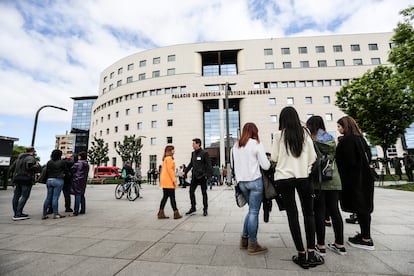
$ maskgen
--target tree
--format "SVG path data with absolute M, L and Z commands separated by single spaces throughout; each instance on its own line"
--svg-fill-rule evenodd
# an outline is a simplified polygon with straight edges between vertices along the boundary
M 135 137 L 135 135 L 131 135 L 133 136 L 124 136 L 124 138 L 123 143 L 122 143 L 118 141 L 115 148 L 116 152 L 120 155 L 122 160 L 125 164 L 126 161 L 131 161 L 131 163 L 135 162 L 135 167 L 136 165 L 137 167 L 141 160 L 141 150 L 143 146 L 141 142 L 141 138 L 142 136 Z
M 397 139 L 405 133 L 405 129 L 414 121 L 414 94 L 409 91 L 400 79 L 400 75 L 394 72 L 391 67 L 381 66 L 377 66 L 374 70 L 370 70 L 361 77 L 356 79 L 344 86 L 336 93 L 337 97 L 336 104 L 342 111 L 355 119 L 361 128 L 367 135 L 368 140 L 374 145 L 379 145 L 383 149 L 385 159 L 387 149 L 396 143 Z
M 390 52 L 388 60 L 394 64 L 396 72 L 401 75 L 400 81 L 402 81 L 412 92 L 414 88 L 414 28 L 412 24 L 414 17 L 414 5 L 408 8 L 401 11 L 400 14 L 404 16 L 404 21 L 397 24 L 397 26 L 394 30 L 394 34 L 392 39 L 393 47 Z
M 109 161 L 108 152 L 108 145 L 106 144 L 105 143 L 103 139 L 99 139 L 94 136 L 93 139 L 95 140 L 91 142 L 92 146 L 88 151 L 88 158 L 89 162 L 93 165 L 97 165 L 98 166 Z
M 14 147 L 13 145 L 13 152 L 11 157 L 10 164 L 12 164 L 16 159 L 17 161 L 18 156 L 21 154 L 26 152 L 26 147 L 22 146 L 19 146 L 15 145 Z

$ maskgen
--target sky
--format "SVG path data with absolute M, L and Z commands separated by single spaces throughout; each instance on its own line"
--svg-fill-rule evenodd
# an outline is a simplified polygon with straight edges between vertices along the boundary
M 46 163 L 55 145 L 55 135 L 70 133 L 74 97 L 98 95 L 100 73 L 107 67 L 126 56 L 149 49 L 178 44 L 218 41 L 256 39 L 276 37 L 391 32 L 403 18 L 398 12 L 414 4 L 414 0 L 231 0 L 153 0 L 149 1 L 135 0 L 0 0 L 0 136 L 19 138 L 15 145 L 30 146 L 32 138 L 36 111 L 45 104 L 64 108 L 68 111 L 45 107 L 39 114 L 35 139 L 35 147 L 42 163 Z

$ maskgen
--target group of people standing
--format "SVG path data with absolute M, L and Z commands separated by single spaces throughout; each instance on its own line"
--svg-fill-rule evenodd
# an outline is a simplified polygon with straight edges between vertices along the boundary
M 343 222 L 338 204 L 340 203 L 342 210 L 346 212 L 356 213 L 360 220 L 361 233 L 348 239 L 348 244 L 355 247 L 371 250 L 375 249 L 370 233 L 371 215 L 373 208 L 373 201 L 374 181 L 369 165 L 371 158 L 370 150 L 355 120 L 348 116 L 342 117 L 337 123 L 338 131 L 341 135 L 337 145 L 333 136 L 326 132 L 323 120 L 320 116 L 313 116 L 307 120 L 306 127 L 302 125 L 296 110 L 292 107 L 284 107 L 281 112 L 279 118 L 279 130 L 274 133 L 271 155 L 271 159 L 276 163 L 274 179 L 277 189 L 281 196 L 286 212 L 291 235 L 298 253 L 291 258 L 293 262 L 305 269 L 323 264 L 327 247 L 339 255 L 346 255 L 346 250 L 344 245 Z M 232 161 L 236 180 L 244 196 L 248 200 L 249 209 L 244 221 L 240 243 L 240 249 L 247 249 L 249 256 L 267 252 L 267 248 L 257 242 L 257 236 L 259 221 L 258 216 L 263 196 L 263 182 L 260 167 L 264 170 L 269 169 L 270 165 L 263 146 L 260 142 L 257 126 L 253 123 L 245 123 L 240 139 L 232 148 Z M 317 157 L 316 146 L 320 152 L 328 155 L 334 166 L 334 172 L 331 180 L 325 181 L 321 184 L 309 177 L 310 171 Z M 335 242 L 325 245 L 325 212 L 330 214 L 335 235 Z M 302 239 L 295 196 L 297 191 L 301 203 L 305 229 L 306 247 L 304 245 Z
M 49 219 L 49 214 L 53 214 L 53 218 L 58 219 L 66 216 L 59 213 L 59 200 L 62 190 L 64 190 L 65 196 L 65 212 L 71 212 L 70 216 L 77 216 L 86 212 L 85 192 L 89 168 L 86 152 L 81 152 L 76 156 L 76 160 L 69 158 L 62 159 L 62 151 L 57 149 L 53 150 L 51 154 L 51 158 L 43 168 L 40 165 L 34 157 L 36 150 L 32 147 L 28 147 L 25 153 L 20 155 L 10 168 L 10 171 L 15 188 L 12 202 L 14 214 L 12 219 L 17 220 L 30 219 L 29 215 L 23 213 L 23 209 L 30 195 L 31 189 L 35 182 L 35 176 L 37 173 L 41 173 L 39 178 L 36 182 L 45 183 L 47 188 L 47 194 L 43 204 L 42 220 Z M 74 209 L 71 208 L 71 193 L 74 197 Z

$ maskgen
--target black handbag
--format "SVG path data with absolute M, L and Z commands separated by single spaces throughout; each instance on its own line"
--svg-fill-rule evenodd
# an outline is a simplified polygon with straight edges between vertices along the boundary
M 239 184 L 236 184 L 235 189 L 235 197 L 237 206 L 241 208 L 242 207 L 245 205 L 246 205 L 247 201 L 244 196 L 239 186 Z
M 40 174 L 36 181 L 36 183 L 39 183 L 46 184 L 48 176 L 47 178 L 47 166 L 44 166 L 42 169 Z

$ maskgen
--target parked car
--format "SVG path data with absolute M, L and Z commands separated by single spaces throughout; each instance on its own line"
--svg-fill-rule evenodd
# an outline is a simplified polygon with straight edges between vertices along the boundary
M 117 179 L 121 177 L 121 171 L 118 167 L 114 166 L 99 166 L 94 168 L 94 178 L 110 178 Z

